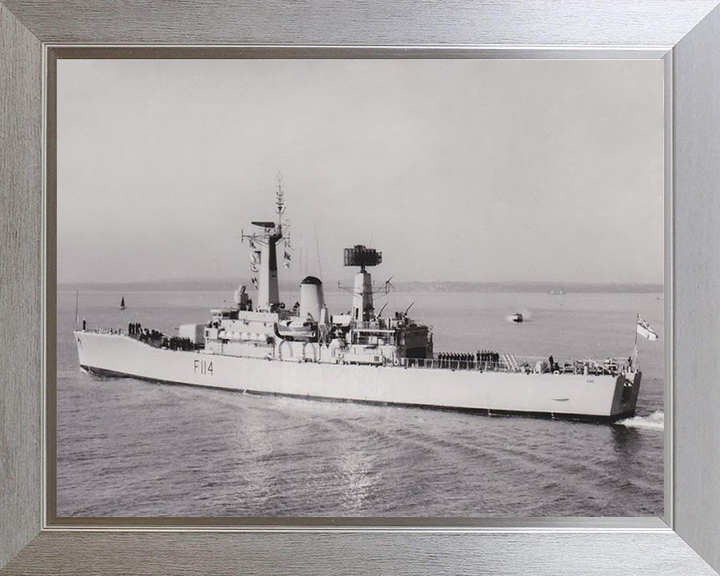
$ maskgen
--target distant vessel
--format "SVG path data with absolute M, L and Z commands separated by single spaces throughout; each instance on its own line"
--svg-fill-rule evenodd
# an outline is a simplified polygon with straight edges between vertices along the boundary
M 513 313 L 510 318 L 513 322 L 520 323 L 524 321 L 523 315 L 520 313 Z
M 284 238 L 282 216 L 285 210 L 282 187 L 276 193 L 277 221 L 253 221 L 258 230 L 241 236 L 251 247 L 251 268 L 260 275 L 252 281 L 257 290 L 255 307 L 243 284 L 235 292 L 233 305 L 211 310 L 211 319 L 205 324 L 182 325 L 175 337 L 131 323 L 127 331 L 86 329 L 74 331 L 81 367 L 95 374 L 286 396 L 467 411 L 491 415 L 518 415 L 598 421 L 613 421 L 634 416 L 642 375 L 634 359 L 574 360 L 559 363 L 537 359 L 520 359 L 514 355 L 491 350 L 435 352 L 431 329 L 407 316 L 409 309 L 386 318 L 375 312 L 370 268 L 382 263 L 382 252 L 359 244 L 344 250 L 344 265 L 359 268 L 355 276 L 350 313 L 332 315 L 325 303 L 322 280 L 308 275 L 300 285 L 300 301 L 287 308 L 280 298 L 278 284 L 278 246 Z M 281 257 L 289 264 L 287 238 Z
M 125 310 L 126 308 L 124 297 L 121 297 L 120 310 Z

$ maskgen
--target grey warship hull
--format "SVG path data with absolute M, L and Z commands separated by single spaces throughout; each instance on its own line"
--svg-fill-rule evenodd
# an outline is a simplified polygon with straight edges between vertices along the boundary
M 157 348 L 120 334 L 79 331 L 75 333 L 81 367 L 94 374 L 117 377 L 129 377 L 151 381 L 301 398 L 379 404 L 462 411 L 493 415 L 518 415 L 602 422 L 611 422 L 634 415 L 642 375 L 640 371 L 601 375 L 508 372 L 446 367 L 438 368 L 434 360 L 412 360 L 386 365 L 368 365 L 333 361 L 327 346 L 296 343 L 297 356 L 282 359 L 235 357 L 201 351 L 186 351 Z

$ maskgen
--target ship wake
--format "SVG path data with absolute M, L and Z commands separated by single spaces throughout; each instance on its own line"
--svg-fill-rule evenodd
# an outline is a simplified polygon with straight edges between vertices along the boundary
M 647 416 L 635 416 L 635 417 L 623 420 L 617 422 L 617 425 L 622 425 L 631 428 L 635 428 L 655 430 L 661 431 L 664 430 L 664 412 L 659 410 Z

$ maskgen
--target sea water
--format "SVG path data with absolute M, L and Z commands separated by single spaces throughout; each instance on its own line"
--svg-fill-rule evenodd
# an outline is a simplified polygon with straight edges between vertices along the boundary
M 408 315 L 433 327 L 435 352 L 473 352 L 489 349 L 560 362 L 584 358 L 629 357 L 634 345 L 637 312 L 660 334 L 660 341 L 638 340 L 639 363 L 643 376 L 636 417 L 610 425 L 511 417 L 496 417 L 410 408 L 303 400 L 143 382 L 135 379 L 98 378 L 80 371 L 72 333 L 76 320 L 76 289 L 57 289 L 57 516 L 109 516 L 462 517 L 653 516 L 663 515 L 664 335 L 662 294 L 614 293 L 512 293 L 446 292 L 391 294 L 384 316 L 411 307 Z M 228 304 L 233 290 L 128 290 L 119 286 L 85 287 L 80 290 L 79 316 L 91 327 L 126 328 L 130 321 L 174 335 L 179 324 L 207 322 L 210 308 Z M 333 290 L 325 295 L 332 313 L 348 310 L 352 295 Z M 513 323 L 507 319 L 514 311 L 524 314 L 525 323 Z M 119 310 L 120 297 L 124 295 L 128 309 Z

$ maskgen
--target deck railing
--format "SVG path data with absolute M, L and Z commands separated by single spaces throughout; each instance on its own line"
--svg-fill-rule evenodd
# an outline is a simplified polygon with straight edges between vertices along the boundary
M 532 373 L 551 372 L 548 367 L 542 364 L 543 358 L 527 358 L 517 359 L 513 356 L 503 355 L 496 361 L 479 360 L 475 357 L 457 359 L 435 356 L 431 358 L 403 358 L 399 360 L 398 366 L 408 368 L 477 371 L 520 373 Z M 617 375 L 629 368 L 629 364 L 621 359 L 610 358 L 604 361 L 588 360 L 587 359 L 564 363 L 555 367 L 552 373 L 565 374 L 606 375 Z

